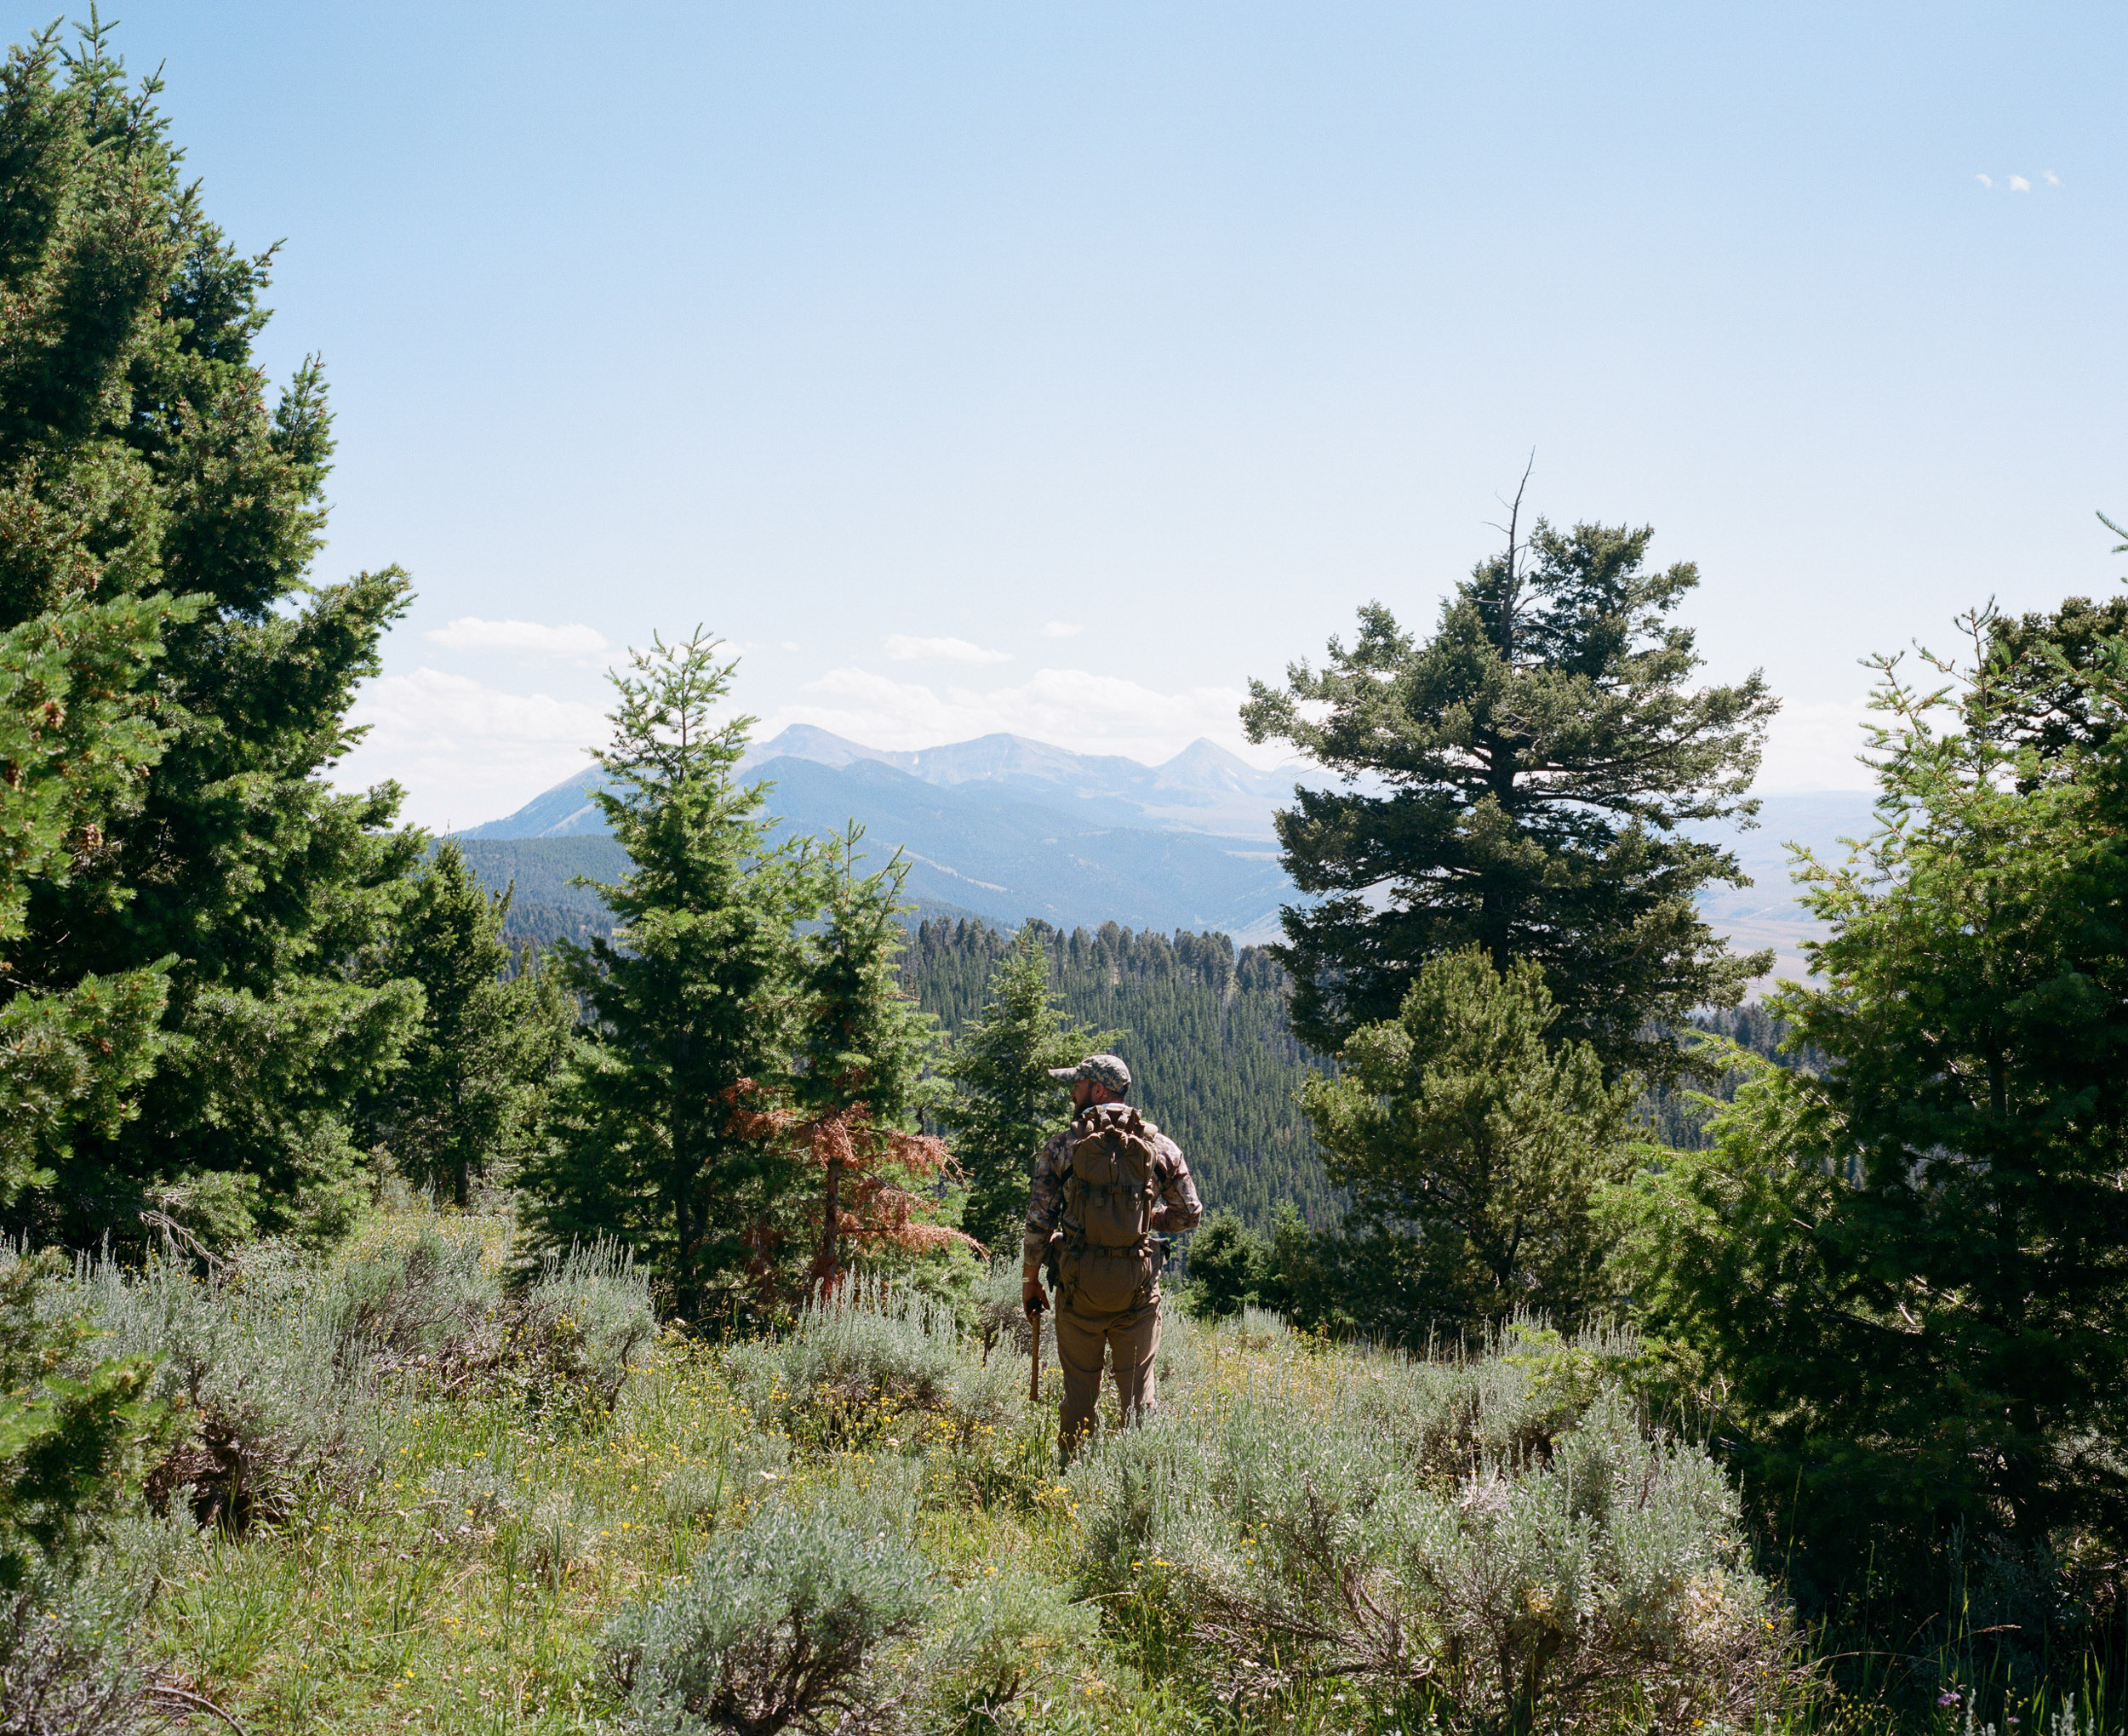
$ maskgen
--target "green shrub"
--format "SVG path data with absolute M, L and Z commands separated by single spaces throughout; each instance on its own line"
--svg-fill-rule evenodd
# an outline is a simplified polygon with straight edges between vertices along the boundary
M 115 1350 L 157 1360 L 152 1395 L 177 1410 L 184 1430 L 146 1481 L 150 1500 L 158 1511 L 181 1503 L 200 1523 L 238 1528 L 287 1516 L 306 1485 L 343 1495 L 352 1493 L 376 1459 L 383 1424 L 375 1368 L 350 1338 L 345 1294 L 320 1283 L 306 1263 L 266 1246 L 255 1250 L 224 1279 L 198 1279 L 167 1260 L 153 1259 L 140 1272 L 127 1272 L 108 1260 L 83 1264 L 78 1283 Z
M 138 1487 L 146 1456 L 168 1432 L 168 1409 L 152 1402 L 152 1362 L 140 1355 L 96 1356 L 94 1326 L 65 1284 L 66 1265 L 54 1254 L 24 1255 L 0 1243 L 0 1592 L 15 1590 L 47 1569 L 69 1571 L 92 1539 L 98 1522 L 118 1508 Z
M 1785 1630 L 1765 1585 L 1745 1568 L 1735 1494 L 1706 1455 L 1644 1434 L 1629 1404 L 1608 1387 L 1577 1407 L 1573 1383 L 1497 1354 L 1450 1365 L 1369 1355 L 1313 1356 L 1297 1348 L 1271 1355 L 1244 1388 L 1209 1393 L 1106 1440 L 1071 1473 L 1084 1522 L 1083 1586 L 1120 1606 L 1136 1597 L 1177 1640 L 1200 1649 L 1199 1668 L 1224 1696 L 1248 1698 L 1310 1676 L 1363 1681 L 1385 1694 L 1427 1698 L 1453 1722 L 1512 1728 L 1598 1728 L 1615 1716 L 1686 1728 L 1695 1718 L 1746 1723 L 1779 1698 Z
M 830 1298 L 809 1302 L 789 1333 L 768 1339 L 740 1341 L 724 1347 L 718 1356 L 724 1373 L 743 1402 L 765 1420 L 789 1423 L 823 1409 L 846 1413 L 946 1408 L 966 1365 L 958 1317 L 949 1306 L 873 1281 L 858 1281 Z
M 147 1716 L 146 1686 L 126 1638 L 144 1601 L 140 1576 L 95 1573 L 91 1549 L 138 1492 L 142 1472 L 169 1433 L 169 1411 L 148 1398 L 154 1368 L 143 1356 L 98 1356 L 96 1333 L 66 1282 L 65 1264 L 52 1254 L 26 1256 L 0 1244 L 0 1730 L 30 1736 L 126 1736 Z
M 117 1595 L 99 1580 L 57 1579 L 0 1596 L 0 1728 L 13 1736 L 124 1736 L 150 1727 L 152 1711 L 146 1682 L 123 1637 L 140 1613 L 140 1599 Z
M 534 1281 L 510 1299 L 502 1312 L 512 1366 L 522 1372 L 522 1389 L 528 1398 L 544 1406 L 573 1395 L 586 1398 L 610 1411 L 637 1356 L 656 1336 L 648 1278 L 638 1270 L 629 1251 L 613 1241 L 602 1240 L 563 1252 L 543 1251 Z
M 906 1697 L 867 1678 L 867 1669 L 881 1648 L 914 1634 L 931 1597 L 928 1573 L 918 1555 L 898 1536 L 872 1535 L 826 1510 L 802 1512 L 770 1502 L 756 1508 L 745 1525 L 700 1555 L 690 1578 L 655 1600 L 623 1613 L 606 1630 L 608 1659 L 640 1727 L 675 1733 L 734 1729 L 746 1736 L 772 1736 L 787 1727 L 806 1732 L 857 1729 L 892 1712 Z
M 509 1289 L 476 1228 L 447 1231 L 425 1224 L 411 1237 L 382 1238 L 333 1268 L 328 1276 L 337 1300 L 341 1360 L 366 1356 L 379 1373 L 413 1372 L 435 1390 L 466 1396 L 514 1395 L 543 1410 L 587 1402 L 610 1409 L 636 1355 L 656 1333 L 648 1286 L 626 1249 L 609 1241 L 542 1253 L 527 1280 Z
M 146 1483 L 157 1511 L 181 1501 L 200 1522 L 237 1528 L 286 1516 L 306 1486 L 346 1494 L 375 1462 L 385 1404 L 416 1395 L 519 1399 L 542 1409 L 612 1406 L 634 1358 L 655 1333 L 647 1287 L 623 1251 L 606 1243 L 546 1256 L 524 1283 L 510 1291 L 476 1229 L 423 1225 L 409 1231 L 395 1225 L 325 1267 L 273 1244 L 256 1244 L 212 1276 L 198 1276 L 163 1259 L 131 1273 L 106 1260 L 83 1264 L 75 1287 L 122 1356 L 153 1359 L 152 1396 L 178 1410 L 183 1429 Z

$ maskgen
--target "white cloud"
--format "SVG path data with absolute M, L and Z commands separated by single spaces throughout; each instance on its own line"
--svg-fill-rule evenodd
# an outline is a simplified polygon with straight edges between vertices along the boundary
M 1976 174 L 1976 178 L 1984 188 L 1992 188 L 1994 185 L 1993 178 L 1985 174 Z
M 407 675 L 380 677 L 361 689 L 350 721 L 369 728 L 369 734 L 334 770 L 334 781 L 342 788 L 359 788 L 394 777 L 409 791 L 403 815 L 415 823 L 438 828 L 467 826 L 506 814 L 586 763 L 592 745 L 605 741 L 609 729 L 600 706 L 537 694 L 513 695 L 466 678 L 425 667 Z
M 425 635 L 429 641 L 455 652 L 503 653 L 553 657 L 598 655 L 609 649 L 607 640 L 593 628 L 580 623 L 552 626 L 534 622 L 510 620 L 493 621 L 464 616 Z
M 1049 638 L 1064 638 L 1076 636 L 1084 631 L 1083 624 L 1052 620 L 1044 624 L 1041 630 L 1042 635 Z
M 1757 786 L 1765 791 L 1871 788 L 1875 781 L 1869 769 L 1856 761 L 1867 745 L 1863 727 L 1873 714 L 1860 700 L 1805 705 L 1786 704 L 1771 723 Z
M 2056 174 L 2050 169 L 2043 172 L 2043 179 L 2049 186 L 2059 186 L 2062 184 Z
M 896 661 L 931 661 L 967 664 L 994 664 L 1012 660 L 1009 653 L 985 648 L 966 640 L 954 637 L 923 637 L 898 633 L 889 636 L 884 643 L 887 656 Z
M 2009 186 L 2011 190 L 2022 192 L 2028 192 L 2031 189 L 2031 185 L 2028 180 L 2023 176 L 2012 174 L 2009 179 Z
M 1242 738 L 1236 713 L 1244 696 L 1238 688 L 1204 688 L 1166 694 L 1119 677 L 1079 670 L 1044 669 L 1019 684 L 982 691 L 900 681 L 857 668 L 839 668 L 804 686 L 807 700 L 778 708 L 758 732 L 762 740 L 792 723 L 810 723 L 873 747 L 893 749 L 927 747 L 999 732 L 1023 735 L 1078 751 L 1119 754 L 1152 764 L 1165 760 L 1199 737 L 1207 737 L 1257 763 L 1272 766 L 1288 751 L 1282 747 L 1252 748 Z

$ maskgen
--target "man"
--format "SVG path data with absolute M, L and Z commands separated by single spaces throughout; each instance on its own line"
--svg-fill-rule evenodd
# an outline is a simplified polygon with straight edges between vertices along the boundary
M 1116 1055 L 1098 1054 L 1050 1075 L 1071 1082 L 1074 1120 L 1044 1145 L 1035 1162 L 1023 1248 L 1023 1305 L 1035 1321 L 1049 1303 L 1039 1275 L 1055 1241 L 1055 1340 L 1065 1384 L 1060 1427 L 1060 1459 L 1068 1459 L 1093 1422 L 1100 1395 L 1104 1346 L 1112 1351 L 1116 1386 L 1125 1421 L 1155 1406 L 1154 1364 L 1159 1342 L 1159 1253 L 1153 1234 L 1190 1230 L 1201 1219 L 1201 1205 L 1180 1148 L 1124 1101 L 1132 1083 L 1128 1066 Z

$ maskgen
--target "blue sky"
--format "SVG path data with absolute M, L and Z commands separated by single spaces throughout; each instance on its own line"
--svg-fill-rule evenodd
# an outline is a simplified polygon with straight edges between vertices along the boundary
M 300 6 L 137 0 L 117 36 L 136 70 L 163 63 L 169 106 L 213 214 L 246 247 L 283 239 L 266 352 L 277 374 L 322 351 L 340 417 L 332 545 L 319 576 L 399 561 L 421 593 L 363 709 L 375 732 L 347 775 L 401 777 L 416 819 L 466 825 L 504 812 L 569 771 L 596 734 L 613 649 L 704 620 L 743 648 L 742 699 L 769 724 L 813 720 L 881 745 L 918 746 L 998 728 L 1155 759 L 1201 734 L 1238 745 L 1232 708 L 1246 681 L 1319 650 L 1372 597 L 1417 623 L 1498 537 L 1488 525 L 1534 448 L 1531 501 L 1554 518 L 1653 523 L 1661 557 L 1696 559 L 1705 583 L 1688 608 L 1716 677 L 1762 665 L 1786 701 L 1767 786 L 1850 785 L 1864 654 L 1948 634 L 1956 611 L 1991 597 L 2020 609 L 2108 591 L 2127 567 L 2091 514 L 2128 511 L 2123 305 L 2128 255 L 2128 14 L 2117 5 L 1693 6 L 1049 5 Z M 14 38 L 48 14 L 10 4 Z

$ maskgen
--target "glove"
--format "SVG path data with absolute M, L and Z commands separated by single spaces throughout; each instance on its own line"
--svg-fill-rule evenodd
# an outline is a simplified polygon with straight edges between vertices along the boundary
M 1031 1277 L 1023 1280 L 1022 1294 L 1023 1309 L 1031 1316 L 1038 1315 L 1049 1306 L 1046 1293 L 1038 1279 Z

